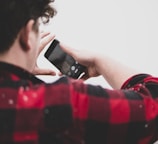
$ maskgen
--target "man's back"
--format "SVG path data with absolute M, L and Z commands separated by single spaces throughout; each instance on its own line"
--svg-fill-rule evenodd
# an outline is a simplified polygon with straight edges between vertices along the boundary
M 0 143 L 18 143 L 22 144 L 25 143 L 38 144 L 42 143 L 49 144 L 55 143 L 64 144 L 76 144 L 80 143 L 93 144 L 103 144 L 108 143 L 112 144 L 118 142 L 123 144 L 126 143 L 131 144 L 136 143 L 145 144 L 143 143 L 154 142 L 157 135 L 157 123 L 155 119 L 157 116 L 157 107 L 155 102 L 150 97 L 143 100 L 144 95 L 150 95 L 149 91 L 141 84 L 134 86 L 135 92 L 133 92 L 133 86 L 130 91 L 128 90 L 116 90 L 114 91 L 106 89 L 106 90 L 98 86 L 84 85 L 81 81 L 77 81 L 63 77 L 52 84 L 46 84 L 21 68 L 5 63 L 0 63 L 0 139 Z M 153 85 L 149 84 L 148 89 L 152 89 L 152 95 L 156 97 L 158 95 L 156 83 Z M 149 75 L 143 75 L 129 81 L 131 82 L 129 83 L 135 85 L 136 81 L 141 80 Z M 147 111 L 151 109 L 147 103 L 151 105 L 153 110 L 151 114 Z M 128 89 L 128 81 L 125 87 Z M 147 117 L 144 116 L 145 112 Z M 152 135 L 154 131 L 155 135 Z M 114 135 L 115 139 L 112 139 Z

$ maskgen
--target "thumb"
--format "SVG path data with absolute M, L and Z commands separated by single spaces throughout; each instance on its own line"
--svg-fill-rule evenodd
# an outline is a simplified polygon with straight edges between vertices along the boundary
M 37 67 L 33 70 L 33 74 L 38 75 L 52 75 L 52 76 L 56 75 L 56 72 L 52 70 L 48 69 L 42 69 Z

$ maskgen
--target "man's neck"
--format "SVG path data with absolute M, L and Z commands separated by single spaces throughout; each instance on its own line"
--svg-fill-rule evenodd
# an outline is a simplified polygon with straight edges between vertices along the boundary
M 25 53 L 24 53 L 19 45 L 15 43 L 8 51 L 2 54 L 0 54 L 0 61 L 9 63 L 15 65 L 16 65 L 27 70 L 27 59 L 26 61 L 27 57 Z

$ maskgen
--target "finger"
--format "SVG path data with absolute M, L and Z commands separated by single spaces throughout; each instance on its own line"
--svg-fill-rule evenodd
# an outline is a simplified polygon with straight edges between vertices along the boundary
M 88 76 L 84 76 L 79 79 L 81 79 L 85 81 L 90 78 Z
M 48 69 L 45 69 L 37 68 L 32 72 L 36 75 L 52 75 L 52 76 L 56 75 L 56 72 L 52 70 Z
M 44 39 L 42 39 L 40 44 L 39 53 L 45 48 L 45 46 L 55 38 L 55 35 L 49 35 L 51 34 L 47 35 Z
M 62 76 L 63 74 L 59 71 L 57 74 L 57 75 Z
M 42 31 L 40 33 L 40 37 L 43 38 L 50 34 L 50 32 L 46 32 Z

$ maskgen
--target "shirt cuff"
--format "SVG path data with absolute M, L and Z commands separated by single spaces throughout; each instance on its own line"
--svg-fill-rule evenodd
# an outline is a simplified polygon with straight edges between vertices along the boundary
M 127 80 L 125 81 L 121 87 L 121 89 L 124 89 L 129 88 L 135 85 L 135 84 L 142 83 L 143 83 L 145 78 L 150 77 L 152 76 L 148 74 L 138 74 L 136 75 L 135 75 L 131 77 Z

